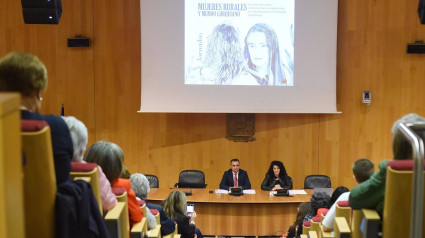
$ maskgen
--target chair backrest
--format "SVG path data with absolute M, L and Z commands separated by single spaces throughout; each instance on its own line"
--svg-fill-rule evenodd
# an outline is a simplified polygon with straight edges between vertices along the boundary
M 203 172 L 198 170 L 185 170 L 180 173 L 179 178 L 178 187 L 181 188 L 204 188 L 206 187 L 205 180 L 205 176 Z
M 154 175 L 147 174 L 145 175 L 149 182 L 150 189 L 151 188 L 159 188 L 159 182 L 158 177 Z
M 410 232 L 411 214 L 412 187 L 413 165 L 413 160 L 396 160 L 388 162 L 385 193 L 385 198 L 383 214 L 383 233 L 384 237 L 404 237 L 408 236 Z M 425 227 L 425 219 L 422 219 L 422 227 Z M 422 231 L 422 237 L 425 237 L 425 232 Z
M 350 206 L 348 201 L 340 201 L 336 203 L 335 216 L 338 217 L 344 217 L 346 220 L 348 224 L 352 224 L 351 221 L 351 212 L 352 210 Z
M 20 97 L 18 93 L 0 93 L 0 218 L 0 237 L 25 237 L 24 220 L 25 220 L 24 211 L 24 188 L 22 158 L 21 135 L 20 123 L 21 119 L 21 113 L 19 109 L 20 105 Z
M 90 181 L 89 182 L 92 188 L 92 190 L 97 201 L 99 206 L 100 213 L 103 215 L 102 203 L 101 196 L 99 178 L 99 173 L 97 164 L 93 163 L 84 163 L 72 162 L 71 165 L 71 171 L 70 175 L 73 180 L 78 177 L 89 177 Z
M 25 208 L 25 225 L 28 236 L 32 235 L 35 231 L 39 237 L 55 237 L 55 201 L 57 191 L 51 137 L 49 125 L 44 121 L 21 120 L 22 138 L 22 144 L 26 162 L 24 169 L 24 186 Z
M 117 201 L 120 203 L 124 203 L 123 217 L 125 217 L 125 219 L 122 219 L 121 222 L 121 230 L 122 238 L 129 238 L 130 230 L 129 215 L 128 208 L 127 193 L 125 189 L 123 188 L 112 188 L 112 192 L 116 195 Z
M 324 188 L 331 188 L 331 181 L 329 177 L 325 175 L 310 175 L 306 177 L 304 183 L 304 187 L 305 189 Z

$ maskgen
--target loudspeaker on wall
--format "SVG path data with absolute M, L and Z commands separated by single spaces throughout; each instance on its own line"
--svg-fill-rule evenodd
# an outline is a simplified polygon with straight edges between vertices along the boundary
M 62 9 L 61 0 L 21 0 L 22 7 L 23 11 L 23 16 L 25 24 L 58 24 L 62 13 Z

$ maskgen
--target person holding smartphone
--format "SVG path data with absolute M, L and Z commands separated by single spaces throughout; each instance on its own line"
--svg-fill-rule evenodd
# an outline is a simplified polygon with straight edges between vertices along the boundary
M 195 225 L 195 221 L 197 216 L 194 208 L 193 204 L 187 206 L 186 196 L 183 192 L 179 191 L 173 191 L 163 203 L 163 207 L 166 214 L 173 220 L 177 223 L 178 230 L 178 234 L 181 234 L 181 238 L 194 238 L 196 233 L 197 238 L 203 238 L 203 236 L 199 229 Z M 191 214 L 189 218 L 189 214 Z

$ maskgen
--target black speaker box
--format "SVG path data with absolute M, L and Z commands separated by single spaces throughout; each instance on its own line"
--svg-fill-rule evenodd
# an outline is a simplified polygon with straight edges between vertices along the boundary
M 407 44 L 407 48 L 406 50 L 408 54 L 425 54 L 425 43 L 422 41 L 416 41 L 415 43 L 411 44 Z
M 61 0 L 21 0 L 22 7 L 23 11 L 23 16 L 25 24 L 58 24 L 62 13 L 62 9 Z
M 68 47 L 90 47 L 90 38 L 68 38 Z

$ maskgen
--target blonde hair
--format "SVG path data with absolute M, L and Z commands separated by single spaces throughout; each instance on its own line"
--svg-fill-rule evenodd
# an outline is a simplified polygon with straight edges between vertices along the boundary
M 23 96 L 28 96 L 30 97 L 37 96 L 39 92 L 45 90 L 47 86 L 47 70 L 45 66 L 39 59 L 39 58 L 31 54 L 25 53 L 16 52 L 12 52 L 0 59 L 0 91 L 15 92 L 19 92 Z
M 176 220 L 178 214 L 182 215 L 186 215 L 186 196 L 183 192 L 179 191 L 173 191 L 164 202 L 164 203 L 163 207 L 165 212 L 172 220 Z

